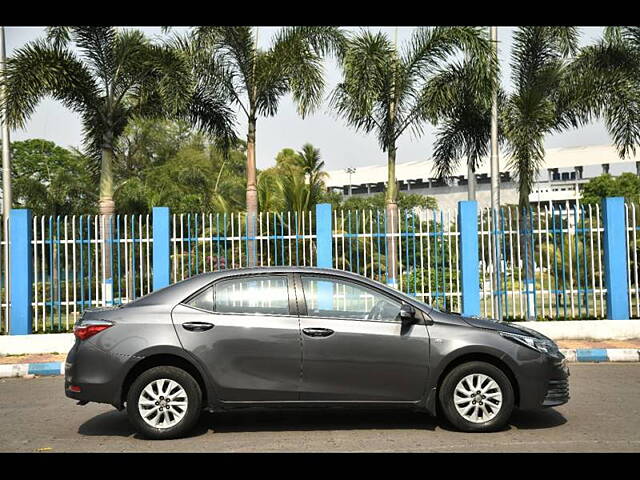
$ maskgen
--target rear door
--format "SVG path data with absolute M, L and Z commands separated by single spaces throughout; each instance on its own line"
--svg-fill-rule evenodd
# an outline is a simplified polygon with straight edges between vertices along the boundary
M 301 362 L 299 321 L 295 310 L 290 310 L 291 304 L 296 301 L 290 288 L 292 277 L 284 274 L 237 276 L 219 280 L 173 309 L 172 316 L 180 341 L 185 349 L 197 356 L 208 369 L 216 385 L 216 391 L 221 400 L 231 402 L 242 401 L 253 402 L 297 400 L 299 395 Z
M 426 324 L 416 324 L 404 329 L 399 316 L 401 301 L 366 285 L 342 278 L 322 275 L 301 274 L 296 284 L 300 311 L 303 351 L 303 375 L 301 400 L 323 401 L 415 402 L 422 398 L 428 377 L 429 340 Z

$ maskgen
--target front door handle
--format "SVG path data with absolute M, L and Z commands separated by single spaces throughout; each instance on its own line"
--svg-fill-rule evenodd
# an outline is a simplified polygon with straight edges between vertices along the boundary
M 206 322 L 187 322 L 182 324 L 182 327 L 187 330 L 197 332 L 205 331 L 209 330 L 215 326 L 216 325 Z
M 305 328 L 302 330 L 305 335 L 312 337 L 327 337 L 333 334 L 334 332 L 333 330 L 325 328 Z

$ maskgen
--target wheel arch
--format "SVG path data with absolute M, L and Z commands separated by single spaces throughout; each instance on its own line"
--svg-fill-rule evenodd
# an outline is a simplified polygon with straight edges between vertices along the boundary
M 123 408 L 128 393 L 131 386 L 137 377 L 145 371 L 157 366 L 171 366 L 182 369 L 191 375 L 199 385 L 203 395 L 202 402 L 203 406 L 210 406 L 212 401 L 215 397 L 212 387 L 209 386 L 209 380 L 199 365 L 198 365 L 191 359 L 186 357 L 182 351 L 178 349 L 171 349 L 167 351 L 156 351 L 145 354 L 143 358 L 131 365 L 121 383 L 119 398 L 119 404 L 115 406 L 120 409 Z M 137 357 L 142 356 L 138 353 Z
M 483 351 L 468 351 L 448 360 L 438 375 L 437 381 L 430 391 L 426 404 L 427 410 L 434 415 L 437 415 L 438 405 L 437 397 L 442 384 L 449 372 L 459 365 L 475 361 L 482 361 L 493 365 L 500 369 L 508 378 L 513 388 L 515 406 L 520 406 L 520 386 L 512 368 L 506 360 L 504 354 L 500 355 L 491 352 Z

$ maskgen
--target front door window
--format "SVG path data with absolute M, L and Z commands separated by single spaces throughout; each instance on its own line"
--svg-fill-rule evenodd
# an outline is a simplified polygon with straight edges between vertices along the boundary
M 374 290 L 356 283 L 342 280 L 316 277 L 303 275 L 301 278 L 307 307 L 307 316 L 311 317 L 334 318 L 389 322 L 400 322 L 400 314 L 401 303 L 389 297 Z

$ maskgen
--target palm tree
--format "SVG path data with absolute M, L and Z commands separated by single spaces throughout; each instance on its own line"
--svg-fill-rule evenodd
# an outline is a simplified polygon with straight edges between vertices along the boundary
M 313 200 L 312 195 L 314 190 L 312 185 L 307 183 L 305 177 L 306 176 L 300 168 L 292 166 L 285 166 L 276 180 L 285 210 L 297 213 L 298 218 L 302 218 L 305 212 L 310 210 Z
M 314 147 L 311 143 L 306 143 L 298 153 L 298 164 L 304 175 L 310 190 L 310 196 L 309 209 L 318 202 L 326 188 L 324 181 L 329 175 L 323 170 L 325 163 L 321 158 L 320 150 Z
M 154 45 L 138 30 L 124 30 L 108 26 L 82 26 L 77 27 L 52 27 L 47 30 L 47 39 L 33 41 L 18 49 L 7 63 L 6 78 L 6 106 L 10 123 L 15 127 L 22 127 L 32 114 L 43 97 L 50 96 L 81 116 L 83 129 L 83 142 L 88 154 L 100 162 L 99 212 L 103 215 L 102 236 L 105 241 L 111 240 L 111 223 L 108 217 L 114 213 L 113 189 L 113 175 L 114 147 L 133 117 L 155 117 L 170 115 L 186 119 L 223 139 L 233 138 L 233 115 L 218 95 L 218 90 L 204 90 L 192 80 L 187 62 L 179 52 L 166 46 Z M 110 299 L 111 267 L 110 249 L 106 248 L 105 266 L 105 299 Z
M 249 231 L 248 238 L 255 237 L 256 221 L 258 209 L 258 199 L 256 169 L 256 129 L 258 117 L 276 115 L 280 98 L 290 92 L 297 105 L 299 114 L 304 117 L 321 103 L 324 85 L 322 59 L 328 53 L 339 54 L 343 37 L 340 29 L 333 27 L 285 27 L 277 33 L 270 47 L 264 50 L 257 47 L 258 30 L 247 26 L 226 27 L 197 27 L 192 31 L 189 41 L 182 44 L 193 53 L 200 81 L 205 85 L 211 81 L 223 85 L 228 101 L 237 106 L 247 119 L 247 189 L 246 196 Z M 249 241 L 247 265 L 256 265 L 255 239 Z
M 507 97 L 500 116 L 510 155 L 509 164 L 518 176 L 521 231 L 521 247 L 525 260 L 525 277 L 529 283 L 533 283 L 534 277 L 529 195 L 544 159 L 544 141 L 545 135 L 585 124 L 595 117 L 603 117 L 622 158 L 632 151 L 640 138 L 640 89 L 638 81 L 639 67 L 638 28 L 609 29 L 604 39 L 596 44 L 578 51 L 578 30 L 574 27 L 521 27 L 515 32 L 512 56 L 512 77 L 515 91 Z M 533 308 L 528 307 L 528 316 L 533 317 Z M 534 294 L 529 290 L 530 301 Z
M 388 177 L 385 201 L 388 227 L 388 283 L 396 285 L 397 261 L 396 242 L 398 214 L 395 168 L 398 138 L 409 128 L 417 137 L 422 134 L 424 123 L 434 120 L 434 106 L 450 100 L 442 97 L 445 93 L 429 86 L 433 80 L 457 53 L 468 52 L 489 65 L 492 61 L 491 48 L 485 31 L 472 27 L 419 27 L 413 34 L 411 39 L 400 54 L 385 34 L 364 31 L 347 41 L 342 61 L 343 79 L 333 92 L 331 104 L 350 126 L 367 133 L 375 131 L 380 147 L 387 153 Z
M 603 38 L 594 44 L 582 48 L 579 54 L 569 67 L 571 80 L 566 87 L 567 108 L 575 123 L 583 123 L 590 120 L 591 116 L 602 118 L 611 136 L 621 158 L 635 152 L 636 145 L 640 144 L 640 27 L 606 27 Z
M 504 94 L 497 84 L 497 72 L 485 68 L 469 56 L 464 62 L 455 64 L 449 69 L 443 72 L 433 84 L 434 88 L 451 91 L 443 97 L 452 100 L 438 105 L 434 114 L 438 122 L 433 158 L 437 174 L 441 178 L 451 177 L 463 158 L 466 160 L 468 172 L 468 200 L 476 200 L 476 177 L 475 173 L 483 158 L 487 156 L 491 134 L 491 94 L 494 88 L 498 88 L 499 107 L 504 102 Z
M 569 62 L 578 50 L 578 31 L 576 27 L 519 27 L 514 34 L 511 65 L 512 71 L 513 92 L 509 94 L 500 113 L 500 120 L 508 145 L 508 165 L 518 177 L 520 221 L 520 247 L 525 264 L 525 281 L 528 294 L 527 317 L 532 319 L 534 315 L 533 296 L 534 271 L 533 260 L 529 196 L 544 159 L 544 139 L 547 134 L 561 131 L 577 124 L 576 111 L 568 106 L 571 101 L 568 86 L 572 79 L 569 73 Z
M 544 159 L 544 139 L 546 134 L 561 131 L 573 125 L 572 118 L 568 109 L 562 107 L 566 104 L 565 86 L 571 79 L 568 75 L 570 57 L 577 54 L 578 32 L 576 27 L 536 27 L 519 27 L 514 34 L 511 68 L 514 90 L 506 99 L 500 118 L 508 144 L 509 165 L 517 174 L 519 185 L 519 207 L 528 211 L 531 189 Z
M 306 143 L 298 153 L 299 162 L 298 163 L 311 182 L 311 178 L 318 178 L 326 176 L 326 172 L 321 171 L 324 169 L 325 162 L 321 160 L 320 150 L 316 148 L 310 143 Z

